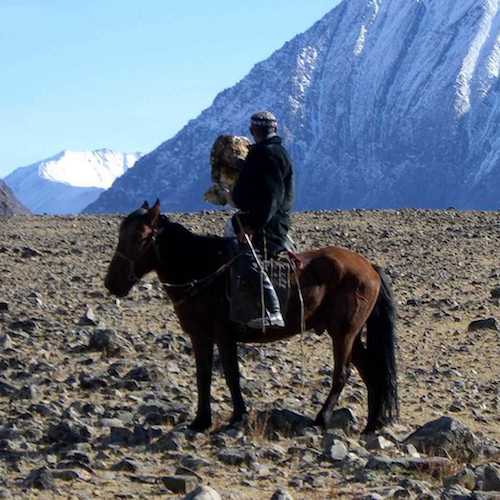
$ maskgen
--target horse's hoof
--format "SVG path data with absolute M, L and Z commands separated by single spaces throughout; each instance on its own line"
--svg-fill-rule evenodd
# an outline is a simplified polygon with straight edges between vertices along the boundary
M 233 417 L 230 421 L 228 428 L 239 429 L 243 429 L 247 427 L 248 422 L 249 418 L 249 414 L 248 413 L 244 413 L 236 417 Z
M 187 426 L 187 429 L 194 432 L 203 432 L 210 428 L 211 427 L 211 423 L 210 421 L 202 420 L 195 419 L 192 423 Z

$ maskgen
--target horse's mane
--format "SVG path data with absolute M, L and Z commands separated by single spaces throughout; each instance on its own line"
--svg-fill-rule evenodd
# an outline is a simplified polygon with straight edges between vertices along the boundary
M 199 234 L 192 231 L 180 223 L 172 222 L 167 216 L 162 214 L 160 217 L 160 227 L 164 229 L 169 231 L 173 230 L 177 232 L 177 234 L 183 234 L 188 235 L 194 239 L 202 240 L 205 242 L 209 242 L 220 243 L 228 238 L 226 238 L 217 235 L 205 234 Z
M 216 235 L 208 235 L 198 234 L 192 231 L 180 223 L 172 222 L 167 215 L 161 214 L 158 223 L 159 228 L 179 236 L 186 236 L 203 243 L 222 243 L 226 238 Z M 130 224 L 138 219 L 140 219 L 148 213 L 147 209 L 141 208 L 129 214 L 120 224 L 120 231 L 121 231 Z

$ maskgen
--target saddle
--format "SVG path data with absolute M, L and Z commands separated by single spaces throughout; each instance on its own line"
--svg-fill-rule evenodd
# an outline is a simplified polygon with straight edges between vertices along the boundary
M 262 315 L 262 302 L 261 291 L 257 290 L 242 279 L 238 272 L 238 266 L 233 266 L 230 272 L 230 276 L 228 288 L 228 295 L 230 303 L 230 311 L 229 316 L 230 320 L 235 322 L 244 323 Z M 281 312 L 285 318 L 288 307 L 291 286 L 290 277 L 294 265 L 287 251 L 283 251 L 270 259 L 259 259 L 278 296 Z

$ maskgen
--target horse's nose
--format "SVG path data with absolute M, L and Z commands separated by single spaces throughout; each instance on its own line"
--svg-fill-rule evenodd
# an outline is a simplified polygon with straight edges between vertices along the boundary
M 125 297 L 128 293 L 130 291 L 130 287 L 123 285 L 121 285 L 108 276 L 105 279 L 104 284 L 107 289 L 110 293 L 110 294 L 115 296 L 118 297 Z

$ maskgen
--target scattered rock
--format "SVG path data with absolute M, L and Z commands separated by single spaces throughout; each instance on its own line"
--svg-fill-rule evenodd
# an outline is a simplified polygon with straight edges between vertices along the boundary
M 275 409 L 268 412 L 259 412 L 257 419 L 258 425 L 264 426 L 266 434 L 270 435 L 277 432 L 286 436 L 292 436 L 303 435 L 305 429 L 312 426 L 314 424 L 313 420 L 304 416 L 289 410 L 283 410 Z
M 458 474 L 451 476 L 444 476 L 443 483 L 446 489 L 452 486 L 457 485 L 469 490 L 474 490 L 476 483 L 476 478 L 474 472 L 471 470 L 466 468 Z
M 120 339 L 116 333 L 111 330 L 96 329 L 93 333 L 90 339 L 88 346 L 88 351 L 100 351 L 104 353 L 108 356 L 116 356 L 121 352 L 122 346 Z
M 491 464 L 487 464 L 484 470 L 483 489 L 486 491 L 500 491 L 500 472 L 498 466 Z
M 459 457 L 470 460 L 479 456 L 482 448 L 479 440 L 469 429 L 461 424 L 458 420 L 448 417 L 441 417 L 442 418 L 429 422 L 410 435 L 404 442 L 406 444 L 412 444 L 420 451 L 427 454 Z
M 25 481 L 26 487 L 31 488 L 35 488 L 41 490 L 47 490 L 56 491 L 56 487 L 53 475 L 46 466 L 42 468 L 32 471 L 29 475 Z
M 96 326 L 99 324 L 99 321 L 93 310 L 91 308 L 87 308 L 85 313 L 83 317 L 81 318 L 80 323 L 81 325 L 85 325 Z
M 293 498 L 287 491 L 282 489 L 278 489 L 273 495 L 270 500 L 293 500 Z
M 468 327 L 468 331 L 471 332 L 488 329 L 495 330 L 499 331 L 498 321 L 494 318 L 489 318 L 485 319 L 476 320 L 471 322 Z
M 198 486 L 195 490 L 188 494 L 183 500 L 221 500 L 220 495 L 213 489 L 207 486 L 201 485 L 203 486 Z
M 494 361 L 500 352 L 498 329 L 466 330 L 471 318 L 499 318 L 500 298 L 489 293 L 500 280 L 500 266 L 493 264 L 500 242 L 500 212 L 402 210 L 293 213 L 293 236 L 304 249 L 331 245 L 347 247 L 386 267 L 397 304 L 399 388 L 402 421 L 413 430 L 445 414 L 458 415 L 464 427 L 473 432 L 480 445 L 476 448 L 461 434 L 430 438 L 428 446 L 405 441 L 410 428 L 390 427 L 367 440 L 358 434 L 366 423 L 367 389 L 354 368 L 340 398 L 345 407 L 334 412 L 325 431 L 306 416 L 315 416 L 331 389 L 332 363 L 330 339 L 307 332 L 292 342 L 239 346 L 242 388 L 254 425 L 231 433 L 221 428 L 231 418 L 231 397 L 224 380 L 220 357 L 215 353 L 212 399 L 213 428 L 200 434 L 184 429 L 194 419 L 197 399 L 195 366 L 189 337 L 182 334 L 171 303 L 166 301 L 158 279 L 151 274 L 121 300 L 110 297 L 102 281 L 112 256 L 121 216 L 45 216 L 14 218 L 0 221 L 0 395 L 4 403 L 0 408 L 0 497 L 72 498 L 82 500 L 113 495 L 118 499 L 173 495 L 179 498 L 206 491 L 177 478 L 203 479 L 226 500 L 238 500 L 243 496 L 265 500 L 278 488 L 297 499 L 341 497 L 433 500 L 442 498 L 490 500 L 500 497 L 498 479 L 500 386 Z M 228 213 L 207 211 L 203 214 L 169 214 L 173 222 L 181 222 L 197 233 L 219 234 Z M 166 490 L 162 477 L 173 477 L 179 493 Z M 40 254 L 22 258 L 23 249 L 28 246 Z M 87 325 L 79 323 L 89 310 L 93 312 Z
M 250 465 L 257 460 L 256 454 L 254 450 L 234 448 L 228 448 L 230 449 L 225 449 L 219 452 L 218 457 L 219 461 L 225 464 L 230 465 L 236 466 L 245 465 Z
M 194 476 L 165 476 L 160 478 L 167 489 L 175 493 L 189 493 L 197 489 L 199 483 L 197 478 Z

